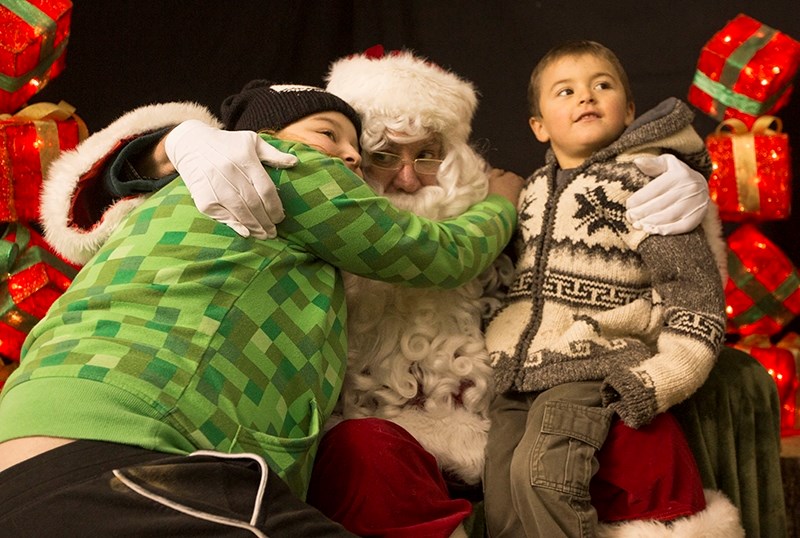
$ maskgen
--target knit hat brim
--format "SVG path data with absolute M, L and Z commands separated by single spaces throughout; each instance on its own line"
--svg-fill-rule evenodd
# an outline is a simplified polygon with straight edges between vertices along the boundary
M 343 113 L 354 125 L 358 136 L 360 137 L 361 121 L 357 112 L 347 103 L 339 97 L 318 87 L 302 85 L 280 84 L 265 80 L 252 80 L 239 93 L 226 97 L 221 106 L 221 116 L 227 130 L 249 130 L 256 131 L 263 130 L 278 131 L 303 118 L 319 112 L 333 111 Z

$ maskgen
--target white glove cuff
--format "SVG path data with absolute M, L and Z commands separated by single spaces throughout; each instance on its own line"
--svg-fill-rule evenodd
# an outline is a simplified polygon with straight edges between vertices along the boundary
M 191 131 L 203 127 L 211 127 L 202 121 L 192 119 L 181 122 L 168 133 L 165 138 L 164 144 L 166 155 L 169 161 L 177 168 L 179 159 L 176 154 L 177 147 L 182 137 Z

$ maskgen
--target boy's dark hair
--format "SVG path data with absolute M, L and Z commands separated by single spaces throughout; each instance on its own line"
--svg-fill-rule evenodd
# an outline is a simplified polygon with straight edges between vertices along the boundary
M 565 43 L 552 48 L 542 57 L 534 68 L 531 74 L 527 93 L 530 115 L 538 118 L 541 114 L 539 103 L 541 92 L 540 85 L 542 73 L 549 65 L 562 58 L 572 56 L 589 55 L 602 58 L 610 63 L 614 67 L 623 86 L 628 104 L 633 102 L 633 96 L 627 75 L 619 59 L 610 49 L 599 43 L 587 40 L 579 40 Z

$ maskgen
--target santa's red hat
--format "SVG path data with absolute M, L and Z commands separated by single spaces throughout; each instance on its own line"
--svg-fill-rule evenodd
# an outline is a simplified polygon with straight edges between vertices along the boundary
M 477 93 L 472 83 L 410 51 L 395 51 L 385 54 L 379 45 L 364 53 L 349 56 L 336 61 L 331 65 L 327 78 L 327 90 L 345 100 L 361 114 L 365 125 L 374 125 L 376 121 L 389 126 L 400 117 L 411 118 L 431 131 L 440 134 L 453 144 L 466 143 L 470 136 L 472 119 L 477 107 Z
M 660 414 L 649 424 L 638 429 L 630 428 L 620 421 L 615 421 L 603 446 L 597 455 L 600 468 L 591 483 L 591 498 L 599 519 L 598 538 L 693 538 L 745 538 L 737 508 L 721 492 L 703 489 L 701 478 L 694 457 L 677 420 L 669 412 Z

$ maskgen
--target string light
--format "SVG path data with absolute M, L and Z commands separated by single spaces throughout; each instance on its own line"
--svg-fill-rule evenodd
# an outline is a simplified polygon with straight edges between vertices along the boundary
M 17 256 L 10 261 L 11 269 L 7 274 L 6 283 L 9 300 L 0 314 L 0 358 L 18 360 L 22 344 L 27 334 L 36 322 L 42 318 L 55 300 L 66 290 L 77 272 L 78 268 L 60 258 L 47 244 L 37 232 L 28 226 L 18 222 L 9 224 L 1 240 L 15 244 L 19 249 Z
M 758 334 L 747 336 L 734 345 L 752 356 L 761 364 L 776 383 L 781 409 L 780 421 L 783 435 L 795 435 L 800 432 L 800 417 L 797 412 L 798 390 L 800 383 L 797 376 L 798 360 L 800 356 L 800 336 L 795 333 L 789 333 L 776 344 L 772 343 L 769 336 Z
M 728 259 L 728 269 L 729 277 L 725 288 L 726 308 L 729 324 L 729 331 L 744 336 L 759 334 L 770 336 L 778 333 L 800 313 L 800 276 L 789 258 L 774 244 L 765 237 L 755 225 L 749 223 L 741 226 L 728 237 L 729 254 Z
M 760 115 L 775 113 L 788 103 L 790 86 L 799 66 L 800 44 L 791 37 L 744 14 L 740 14 L 731 20 L 704 45 L 698 58 L 696 74 L 688 95 L 689 102 L 719 121 L 730 118 L 739 118 L 749 127 Z M 744 65 L 740 65 L 745 57 L 748 62 Z

